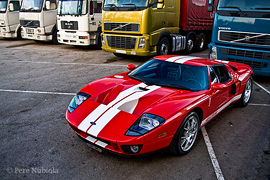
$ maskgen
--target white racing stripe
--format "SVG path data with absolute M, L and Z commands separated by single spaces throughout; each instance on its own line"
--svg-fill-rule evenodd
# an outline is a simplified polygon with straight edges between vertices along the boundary
M 87 133 L 97 137 L 98 135 L 101 131 L 110 121 L 112 119 L 123 109 L 120 107 L 126 104 L 129 103 L 131 104 L 130 109 L 125 109 L 125 111 L 132 114 L 137 105 L 139 99 L 145 95 L 148 94 L 157 89 L 161 87 L 159 86 L 148 86 L 143 83 L 139 84 L 134 86 L 126 90 L 121 92 L 114 100 L 107 105 L 103 105 L 103 104 L 100 105 L 82 121 L 78 127 L 81 131 L 86 132 L 87 130 Z M 139 87 L 147 88 L 148 90 L 147 91 L 141 90 L 140 91 Z M 95 122 L 95 125 L 91 125 L 90 122 Z

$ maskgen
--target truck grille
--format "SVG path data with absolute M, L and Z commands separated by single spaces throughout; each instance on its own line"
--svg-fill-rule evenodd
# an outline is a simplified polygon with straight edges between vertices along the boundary
M 257 45 L 270 46 L 270 34 L 262 34 L 248 33 L 240 32 L 242 33 L 237 32 L 225 31 L 219 31 L 219 40 L 222 41 L 233 43 L 246 44 Z
M 135 32 L 139 32 L 140 28 L 140 24 L 130 23 L 104 23 L 104 30 L 113 31 L 120 31 Z
M 35 28 L 40 27 L 40 22 L 39 21 L 25 20 L 20 20 L 20 25 L 26 27 L 30 27 Z
M 233 49 L 229 49 L 221 48 L 220 50 L 221 54 L 231 55 L 234 56 L 238 56 L 250 58 L 262 59 L 266 59 L 270 60 L 270 54 L 261 52 L 251 51 L 239 50 Z
M 229 58 L 220 58 L 223 60 L 234 62 L 240 63 L 248 65 L 253 68 L 261 69 L 262 68 L 264 63 L 260 62 L 252 61 L 244 60 Z
M 135 47 L 137 39 L 136 37 L 129 37 L 113 36 L 106 36 L 107 42 L 109 47 L 118 48 L 131 49 L 135 49 Z
M 66 21 L 61 21 L 61 28 L 64 29 L 74 30 L 78 30 L 78 22 L 76 21 L 68 21 L 70 22 Z

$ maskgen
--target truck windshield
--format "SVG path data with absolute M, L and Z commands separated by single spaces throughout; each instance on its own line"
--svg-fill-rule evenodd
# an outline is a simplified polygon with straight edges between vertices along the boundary
M 270 1 L 268 0 L 219 0 L 218 9 L 219 10 L 223 10 L 227 8 L 228 11 L 240 11 L 241 13 L 245 11 L 262 10 L 270 10 Z
M 0 13 L 5 13 L 6 11 L 7 5 L 7 1 L 6 0 L 2 1 L 4 0 L 0 0 Z
M 19 11 L 26 12 L 40 12 L 42 9 L 43 4 L 43 0 L 23 0 L 22 3 L 21 10 Z
M 143 8 L 148 7 L 148 1 L 150 0 L 105 0 L 104 4 L 104 8 L 109 8 L 109 10 L 119 10 L 123 8 L 130 8 L 134 10 L 138 8 L 141 9 L 139 8 L 145 7 Z
M 58 15 L 83 15 L 87 14 L 87 1 L 85 0 L 60 0 L 59 2 Z

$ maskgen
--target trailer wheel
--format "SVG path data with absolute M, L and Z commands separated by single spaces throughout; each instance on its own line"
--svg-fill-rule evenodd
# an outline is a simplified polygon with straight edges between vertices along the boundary
M 170 53 L 170 44 L 168 38 L 164 37 L 163 37 L 158 44 L 157 49 L 157 55 L 166 55 Z
M 205 34 L 204 33 L 200 33 L 198 36 L 198 42 L 196 46 L 196 51 L 200 52 L 204 50 L 206 46 L 206 41 Z
M 194 36 L 190 35 L 188 35 L 187 38 L 186 46 L 185 51 L 184 49 L 185 54 L 191 54 L 194 50 Z

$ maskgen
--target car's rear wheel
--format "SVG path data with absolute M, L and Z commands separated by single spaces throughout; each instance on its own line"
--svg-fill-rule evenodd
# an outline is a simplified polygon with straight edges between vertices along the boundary
M 196 140 L 199 128 L 200 122 L 200 120 L 198 114 L 195 112 L 190 112 L 185 118 L 178 129 L 169 147 L 170 151 L 175 154 L 178 155 L 184 155 L 188 153 L 192 148 Z
M 244 90 L 242 94 L 241 98 L 237 103 L 238 106 L 243 107 L 247 105 L 251 97 L 252 92 L 253 82 L 252 77 L 249 77 L 248 81 L 247 82 Z

